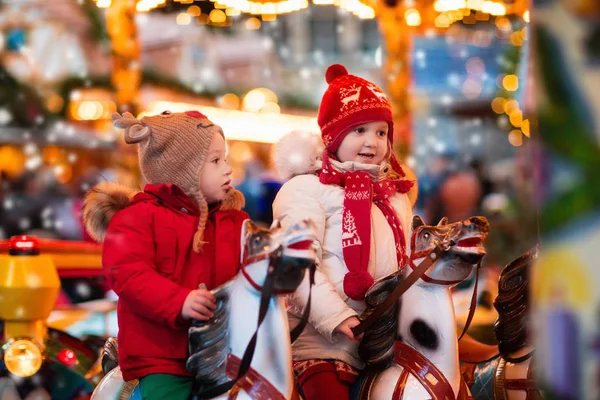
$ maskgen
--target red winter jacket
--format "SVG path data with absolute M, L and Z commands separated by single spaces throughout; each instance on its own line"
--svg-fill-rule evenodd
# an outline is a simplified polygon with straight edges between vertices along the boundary
M 205 244 L 201 253 L 195 253 L 192 248 L 192 240 L 198 226 L 199 212 L 193 201 L 176 186 L 169 184 L 146 185 L 143 192 L 136 195 L 129 206 L 116 213 L 110 222 L 105 236 L 102 256 L 103 268 L 111 286 L 119 297 L 118 308 L 118 318 L 119 364 L 126 381 L 157 373 L 180 375 L 189 375 L 185 368 L 188 341 L 187 332 L 190 323 L 182 319 L 181 312 L 185 299 L 192 289 L 196 289 L 200 283 L 204 283 L 211 289 L 233 278 L 239 269 L 241 224 L 248 216 L 244 211 L 214 209 L 210 211 L 204 236 Z

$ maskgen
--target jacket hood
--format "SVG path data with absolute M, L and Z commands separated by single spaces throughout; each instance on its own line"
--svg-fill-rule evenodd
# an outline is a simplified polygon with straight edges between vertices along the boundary
M 92 238 L 99 242 L 103 241 L 108 225 L 115 214 L 119 211 L 133 204 L 145 201 L 159 199 L 164 206 L 178 210 L 184 208 L 192 215 L 199 215 L 198 206 L 180 188 L 172 184 L 150 184 L 146 185 L 143 192 L 112 182 L 102 182 L 90 190 L 85 196 L 83 208 L 83 218 L 86 229 Z M 241 210 L 245 204 L 244 195 L 233 187 L 218 207 L 218 210 Z
M 85 196 L 83 206 L 83 219 L 85 227 L 91 237 L 98 242 L 102 242 L 108 225 L 113 216 L 119 211 L 130 205 L 132 199 L 137 192 L 136 190 L 127 187 L 113 182 L 102 182 L 91 189 Z

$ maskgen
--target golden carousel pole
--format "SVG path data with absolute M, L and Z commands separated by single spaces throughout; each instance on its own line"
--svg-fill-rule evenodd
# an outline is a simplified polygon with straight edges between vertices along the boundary
M 113 69 L 111 80 L 114 88 L 118 112 L 128 111 L 136 115 L 138 111 L 138 96 L 141 79 L 141 72 L 140 45 L 134 18 L 136 11 L 136 0 L 113 0 L 106 12 L 107 29 L 111 42 Z
M 118 112 L 122 113 L 127 111 L 137 116 L 140 111 L 139 98 L 139 89 L 141 82 L 141 56 L 139 39 L 135 19 L 137 0 L 113 0 L 105 11 L 107 31 L 110 38 L 112 59 L 112 71 L 111 80 Z M 138 184 L 141 178 L 138 166 L 137 153 L 137 146 L 126 145 L 121 135 L 118 148 L 114 155 L 116 164 L 121 166 L 120 175 L 116 180 L 130 186 Z
M 386 51 L 386 57 L 382 68 L 386 84 L 386 89 L 391 100 L 394 114 L 395 136 L 395 151 L 403 159 L 409 154 L 412 141 L 411 122 L 411 110 L 412 102 L 410 96 L 410 89 L 412 82 L 412 64 L 411 55 L 413 47 L 413 38 L 415 34 L 423 33 L 426 28 L 433 28 L 436 13 L 433 7 L 433 0 L 423 0 L 408 6 L 401 0 L 372 0 L 371 4 L 374 8 L 380 31 L 383 37 Z

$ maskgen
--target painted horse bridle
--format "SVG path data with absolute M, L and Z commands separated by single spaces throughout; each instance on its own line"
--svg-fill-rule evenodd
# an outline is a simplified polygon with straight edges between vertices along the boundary
M 275 290 L 274 285 L 276 276 L 282 272 L 284 263 L 282 261 L 285 256 L 283 254 L 283 245 L 279 246 L 270 251 L 266 251 L 253 256 L 249 256 L 245 257 L 241 267 L 241 272 L 244 277 L 252 287 L 261 293 L 257 327 L 247 346 L 241 359 L 236 367 L 237 371 L 237 375 L 232 379 L 208 390 L 202 393 L 202 398 L 211 398 L 219 396 L 231 390 L 251 369 L 251 365 L 257 342 L 258 332 L 266 316 L 269 306 L 270 299 L 274 295 L 294 292 L 290 291 Z M 312 288 L 314 283 L 315 269 L 315 262 L 308 265 L 310 286 L 307 305 L 299 323 L 290 333 L 290 339 L 292 343 L 299 337 L 307 324 L 311 306 Z M 265 280 L 262 286 L 258 285 L 246 270 L 248 265 L 267 259 L 269 263 Z
M 422 279 L 427 282 L 444 285 L 452 285 L 460 282 L 460 280 L 456 281 L 437 280 L 426 276 L 426 272 L 439 258 L 443 254 L 457 243 L 453 240 L 441 240 L 434 248 L 411 254 L 408 264 L 413 271 L 407 276 L 381 304 L 374 308 L 370 314 L 355 327 L 351 329 L 355 337 L 362 334 L 387 310 L 395 304 L 398 300 L 418 279 Z M 460 341 L 467 331 L 474 316 L 478 284 L 479 273 L 481 261 L 477 264 L 476 271 L 476 277 L 474 289 L 470 305 L 469 314 L 462 332 L 458 339 Z M 413 260 L 424 258 L 417 267 Z M 416 235 L 413 235 L 412 241 L 413 249 Z

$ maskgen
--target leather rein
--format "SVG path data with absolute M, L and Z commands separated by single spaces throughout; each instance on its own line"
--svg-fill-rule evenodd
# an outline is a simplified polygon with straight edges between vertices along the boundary
M 275 276 L 283 254 L 283 247 L 279 246 L 273 251 L 246 258 L 241 267 L 242 274 L 252 287 L 261 293 L 257 327 L 246 348 L 237 368 L 237 375 L 232 379 L 208 390 L 197 394 L 198 398 L 202 398 L 207 399 L 219 396 L 231 390 L 251 369 L 251 364 L 254 354 L 257 342 L 258 332 L 266 316 L 268 310 L 271 297 L 276 294 L 291 293 L 286 291 L 279 291 L 274 288 Z M 307 305 L 304 311 L 299 324 L 290 332 L 290 339 L 292 343 L 298 338 L 308 322 L 308 317 L 310 313 L 312 290 L 316 268 L 314 262 L 309 268 L 310 285 L 308 301 Z M 262 286 L 258 285 L 246 271 L 247 266 L 253 263 L 267 259 L 269 263 L 265 280 Z
M 408 264 L 413 271 L 404 279 L 384 301 L 374 308 L 370 314 L 355 327 L 351 329 L 355 337 L 362 334 L 387 310 L 396 303 L 401 296 L 420 278 L 429 283 L 444 285 L 452 285 L 460 282 L 460 280 L 454 281 L 449 281 L 432 279 L 425 275 L 429 269 L 439 258 L 443 254 L 457 243 L 452 240 L 439 242 L 433 249 L 411 254 Z M 468 316 L 462 332 L 458 339 L 460 341 L 468 329 L 474 315 L 477 295 L 479 273 L 481 261 L 476 265 L 476 278 Z M 414 260 L 420 258 L 424 258 L 418 266 L 414 265 Z

